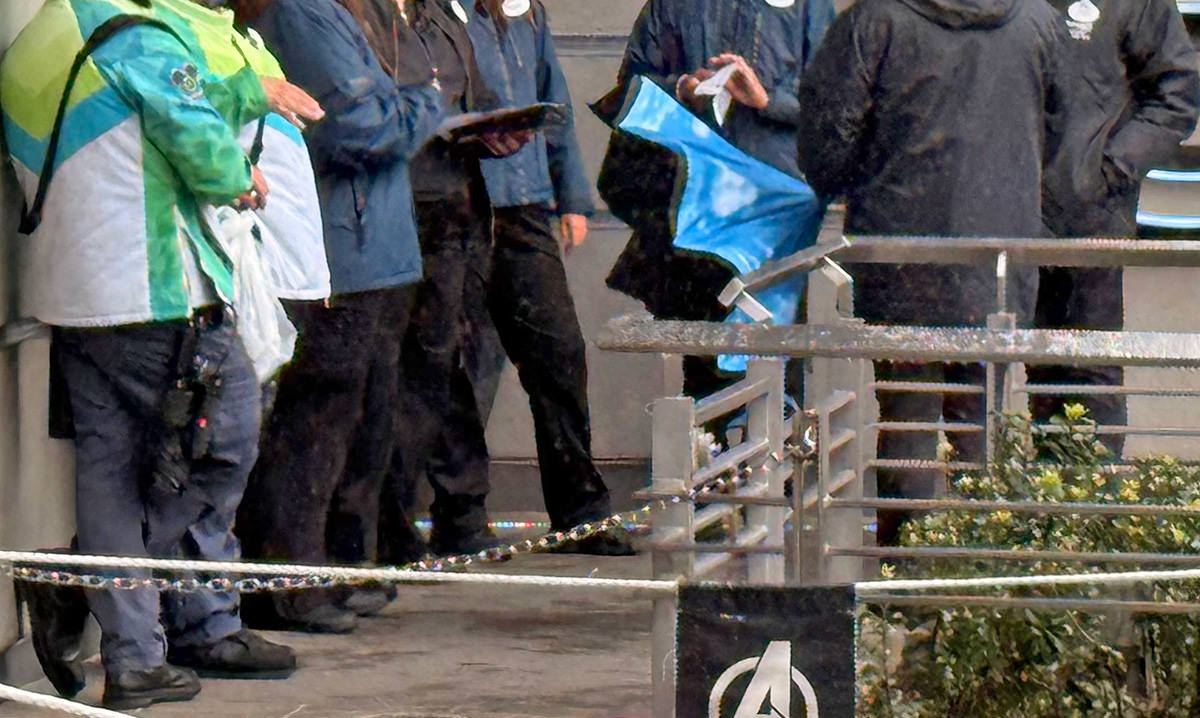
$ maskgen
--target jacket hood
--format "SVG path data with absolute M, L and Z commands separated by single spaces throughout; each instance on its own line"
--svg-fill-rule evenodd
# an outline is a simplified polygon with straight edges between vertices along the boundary
M 906 5 L 921 15 L 938 24 L 951 29 L 985 29 L 1005 25 L 1015 13 L 1020 0 L 900 0 Z

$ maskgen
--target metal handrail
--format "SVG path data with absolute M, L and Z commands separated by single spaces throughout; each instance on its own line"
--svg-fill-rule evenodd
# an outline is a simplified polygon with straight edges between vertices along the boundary
M 847 236 L 848 245 L 836 252 L 838 262 L 952 264 L 993 265 L 999 252 L 1007 253 L 1009 266 L 1140 267 L 1200 267 L 1200 248 L 1195 241 L 1109 238 L 1077 238 L 1067 239 L 1043 238 L 953 237 L 914 236 L 864 236 Z
M 1092 563 L 1141 565 L 1150 564 L 1200 566 L 1200 554 L 1176 554 L 1121 552 L 1089 552 L 947 547 L 909 547 L 827 546 L 824 551 L 831 556 L 872 558 L 879 559 L 937 559 L 958 558 L 979 560 L 1022 561 L 1037 561 L 1067 563 Z
M 1078 611 L 1104 613 L 1116 611 L 1134 614 L 1189 615 L 1200 614 L 1200 603 L 1177 603 L 1091 599 L 1045 598 L 1016 598 L 997 596 L 955 595 L 935 595 L 866 594 L 855 597 L 859 602 L 882 606 L 981 607 L 1059 611 Z
M 600 333 L 597 343 L 602 349 L 626 352 L 714 356 L 724 354 L 746 354 L 762 356 L 815 357 L 904 361 L 938 361 L 1003 364 L 1101 366 L 1113 365 L 1200 368 L 1200 334 L 1134 331 L 1017 330 L 996 330 L 976 327 L 873 326 L 847 323 L 835 325 L 798 325 L 736 324 L 653 319 L 648 313 L 638 312 L 611 319 Z
M 881 498 L 842 499 L 826 497 L 825 507 L 836 509 L 882 509 L 912 512 L 954 511 L 1009 512 L 1016 514 L 1061 515 L 1146 516 L 1150 517 L 1169 516 L 1200 516 L 1200 505 L 1142 504 L 1119 504 L 960 499 L 917 499 Z
M 0 326 L 0 348 L 11 348 L 27 341 L 48 338 L 50 334 L 50 327 L 35 319 L 27 318 L 22 318 L 11 321 Z
M 833 242 L 817 244 L 790 255 L 767 262 L 757 269 L 736 277 L 725 289 L 730 297 L 774 285 L 796 274 L 809 272 L 831 257 L 840 262 L 877 263 L 889 264 L 908 263 L 943 265 L 994 265 L 998 256 L 1004 253 L 1008 264 L 1014 266 L 1053 266 L 1100 267 L 1145 266 L 1200 267 L 1200 247 L 1188 240 L 1157 240 L 1114 238 L 1026 238 L 848 235 Z

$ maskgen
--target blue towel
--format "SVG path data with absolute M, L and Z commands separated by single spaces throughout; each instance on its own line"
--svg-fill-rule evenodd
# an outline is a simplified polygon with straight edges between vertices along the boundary
M 824 212 L 824 204 L 807 184 L 740 151 L 654 83 L 639 77 L 630 89 L 632 98 L 615 124 L 623 130 L 670 149 L 680 156 L 683 178 L 672 202 L 673 247 L 714 255 L 728 262 L 740 274 L 751 272 L 767 262 L 802 250 L 816 243 Z M 794 323 L 807 276 L 799 274 L 754 294 L 773 314 L 775 324 Z M 720 356 L 718 363 L 723 372 L 744 373 L 749 356 Z M 724 321 L 749 324 L 749 317 L 735 309 Z

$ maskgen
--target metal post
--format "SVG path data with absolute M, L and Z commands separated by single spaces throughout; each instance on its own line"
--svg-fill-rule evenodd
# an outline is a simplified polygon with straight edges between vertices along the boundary
M 693 400 L 684 396 L 658 399 L 652 406 L 652 489 L 657 492 L 682 494 L 688 490 L 694 469 L 694 456 L 692 440 L 695 412 Z M 675 702 L 675 671 L 676 607 L 674 598 L 655 598 L 653 607 L 652 654 L 653 718 L 673 718 Z M 655 506 L 652 516 L 653 541 L 667 543 L 692 542 L 694 538 L 693 522 L 694 504 L 681 502 Z M 653 573 L 656 578 L 673 578 L 691 575 L 694 569 L 695 553 L 675 554 L 664 551 L 654 551 L 652 557 Z
M 824 555 L 823 546 L 840 538 L 847 538 L 846 526 L 852 526 L 858 537 L 854 543 L 861 543 L 862 525 L 857 516 L 823 511 L 823 506 L 836 475 L 847 468 L 855 471 L 855 480 L 841 488 L 846 496 L 861 496 L 866 447 L 863 442 L 871 440 L 862 433 L 869 420 L 862 400 L 869 388 L 872 365 L 868 361 L 820 357 L 812 357 L 810 361 L 811 371 L 806 374 L 805 390 L 806 406 L 817 411 L 818 457 L 816 463 L 816 509 L 804 517 L 811 526 L 812 540 L 805 541 L 803 575 L 805 582 L 830 582 L 833 572 L 830 559 Z M 809 275 L 808 321 L 812 324 L 855 326 L 864 322 L 853 317 L 853 279 L 843 268 L 827 259 L 824 266 Z M 836 425 L 855 431 L 853 442 L 838 449 L 836 458 L 829 442 Z M 844 398 L 853 395 L 854 406 L 844 406 L 836 419 L 831 415 L 834 397 Z M 804 530 L 797 520 L 793 520 L 793 530 Z M 840 528 L 834 524 L 844 522 Z
M 863 498 L 866 493 L 867 463 L 877 454 L 877 435 L 866 428 L 877 417 L 876 398 L 871 386 L 875 376 L 873 363 L 865 360 L 856 360 L 858 379 L 855 389 L 857 398 L 854 406 L 856 436 L 854 448 L 856 478 L 853 485 L 843 494 L 848 497 Z M 877 523 L 876 511 L 863 511 L 859 516 L 859 520 L 862 524 L 859 534 L 858 546 L 875 545 L 875 534 L 868 535 L 868 523 Z M 860 569 L 863 579 L 878 575 L 878 563 L 864 560 Z M 874 488 L 870 494 L 876 495 Z
M 826 547 L 834 543 L 831 534 L 830 512 L 826 510 L 828 495 L 828 480 L 832 472 L 832 465 L 829 447 L 829 437 L 831 433 L 830 414 L 824 402 L 817 410 L 817 446 L 816 517 L 816 545 L 818 556 L 815 578 L 818 584 L 828 583 L 832 572 L 831 564 L 832 558 L 826 551 Z
M 683 395 L 684 380 L 683 363 L 683 356 L 676 354 L 661 354 L 662 370 L 663 394 L 667 396 L 675 397 Z
M 1000 364 L 988 362 L 986 366 L 985 395 L 986 406 L 985 429 L 985 452 L 984 463 L 990 463 L 995 457 L 996 446 L 997 414 L 1009 407 L 1013 380 L 1013 364 L 1008 363 Z M 1001 331 L 1013 331 L 1016 327 L 1016 315 L 1011 313 L 996 313 L 988 316 L 986 325 L 989 329 Z
M 768 455 L 751 477 L 751 485 L 766 485 L 765 496 L 782 499 L 788 466 L 784 456 L 783 416 L 784 408 L 784 361 L 780 358 L 751 360 L 748 367 L 747 378 L 752 381 L 766 379 L 770 381 L 770 389 L 766 395 L 755 400 L 748 406 L 747 439 L 754 442 L 766 437 L 769 446 Z M 746 509 L 748 527 L 764 527 L 767 535 L 763 543 L 779 546 L 784 544 L 785 509 L 781 507 L 750 505 Z M 750 582 L 761 584 L 781 584 L 785 581 L 783 554 L 753 554 L 748 561 Z

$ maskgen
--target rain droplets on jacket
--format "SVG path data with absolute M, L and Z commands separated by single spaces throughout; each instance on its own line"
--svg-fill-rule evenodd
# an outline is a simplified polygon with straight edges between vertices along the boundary
M 827 197 L 846 196 L 846 232 L 852 234 L 1032 237 L 1044 235 L 1041 213 L 1042 161 L 1055 129 L 1056 68 L 1062 29 L 1054 12 L 1045 3 L 1020 0 L 860 0 L 835 21 L 801 85 L 800 100 L 806 111 L 799 142 L 800 166 L 812 186 Z M 861 265 L 854 268 L 858 314 L 871 320 L 902 323 L 981 324 L 996 307 L 995 268 Z M 1013 307 L 1025 319 L 1031 319 L 1037 272 L 1014 271 Z
M 1085 37 L 1067 38 L 1063 67 L 1064 139 L 1047 166 L 1045 208 L 1047 225 L 1057 236 L 1135 236 L 1135 219 L 1140 183 L 1148 170 L 1168 164 L 1179 151 L 1179 144 L 1194 129 L 1200 102 L 1200 78 L 1197 55 L 1174 0 L 1091 0 L 1100 9 L 1100 18 Z M 1066 22 L 1068 8 L 1075 0 L 1048 0 Z
M 414 217 L 408 161 L 433 133 L 443 114 L 437 93 L 428 83 L 399 87 L 381 66 L 352 15 L 332 0 L 276 0 L 251 24 L 263 37 L 290 80 L 313 96 L 325 108 L 325 118 L 308 130 L 307 139 L 316 172 L 334 295 L 388 288 L 416 282 L 421 279 L 421 260 Z
M 251 188 L 249 163 L 234 130 L 267 112 L 266 98 L 253 71 L 221 79 L 211 74 L 199 47 L 181 42 L 162 29 L 141 25 L 122 30 L 101 46 L 82 69 L 65 119 L 55 175 L 49 187 L 41 224 L 31 236 L 21 238 L 21 312 L 50 324 L 64 326 L 107 326 L 187 318 L 199 304 L 233 297 L 229 262 L 201 231 L 198 204 L 227 204 Z M 6 143 L 27 200 L 32 200 L 67 71 L 84 38 L 114 15 L 148 11 L 128 2 L 48 0 L 5 55 L 0 74 Z
M 708 66 L 710 58 L 727 52 L 742 55 L 755 70 L 771 98 L 766 109 L 759 111 L 735 103 L 719 132 L 738 149 L 794 176 L 799 176 L 794 154 L 795 128 L 805 110 L 796 95 L 800 75 L 814 53 L 834 15 L 833 0 L 799 0 L 791 7 L 777 8 L 762 0 L 649 0 L 639 16 L 631 33 L 618 82 L 623 86 L 634 76 L 645 75 L 673 95 L 680 75 Z M 716 129 L 716 120 L 710 111 L 703 119 Z

